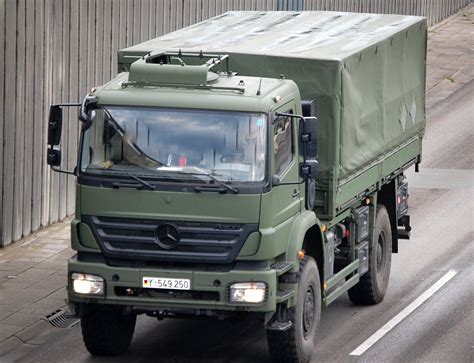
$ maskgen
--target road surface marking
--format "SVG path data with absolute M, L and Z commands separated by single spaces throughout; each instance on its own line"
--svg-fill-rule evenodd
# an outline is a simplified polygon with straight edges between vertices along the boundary
M 360 356 L 379 340 L 396 326 L 404 319 L 421 305 L 439 290 L 443 286 L 458 273 L 454 270 L 450 270 L 426 291 L 394 317 L 359 346 L 348 355 L 354 356 Z

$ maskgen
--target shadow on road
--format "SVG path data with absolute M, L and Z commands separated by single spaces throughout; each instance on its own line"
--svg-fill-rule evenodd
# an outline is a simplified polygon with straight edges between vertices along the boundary
M 168 362 L 225 362 L 229 361 L 236 362 L 269 362 L 269 356 L 264 329 L 262 323 L 253 319 L 247 319 L 243 321 L 185 320 L 171 320 L 158 321 L 152 318 L 140 317 L 138 321 L 137 328 L 129 351 L 124 356 L 108 358 L 91 356 L 85 361 L 90 362 L 147 362 L 151 361 Z

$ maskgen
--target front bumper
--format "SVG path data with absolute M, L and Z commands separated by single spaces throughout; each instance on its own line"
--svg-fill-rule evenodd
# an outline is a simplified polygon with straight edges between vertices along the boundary
M 263 270 L 232 270 L 224 272 L 189 270 L 122 267 L 109 266 L 103 263 L 87 262 L 79 261 L 75 255 L 68 261 L 68 297 L 69 303 L 89 303 L 125 306 L 133 310 L 154 311 L 183 311 L 207 309 L 217 311 L 234 311 L 267 312 L 275 311 L 276 307 L 277 278 L 276 271 L 270 268 Z M 267 294 L 264 302 L 260 304 L 237 304 L 228 302 L 228 288 L 232 283 L 248 281 L 263 282 L 267 285 Z M 73 272 L 98 275 L 105 279 L 105 296 L 86 296 L 77 294 L 72 290 L 71 281 L 71 276 Z M 175 294 L 171 291 L 158 291 L 141 288 L 142 279 L 144 276 L 149 277 L 191 279 L 191 292 L 187 294 Z M 128 295 L 123 293 L 127 289 L 142 292 L 137 295 Z

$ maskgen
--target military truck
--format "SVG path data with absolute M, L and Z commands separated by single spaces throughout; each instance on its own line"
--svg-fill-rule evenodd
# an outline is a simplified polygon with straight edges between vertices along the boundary
M 90 354 L 113 355 L 126 351 L 132 339 L 137 315 L 144 314 L 156 318 L 224 318 L 245 316 L 260 319 L 266 328 L 270 355 L 277 361 L 309 361 L 315 348 L 321 310 L 346 292 L 354 304 L 378 304 L 385 296 L 389 280 L 392 253 L 397 253 L 399 240 L 409 238 L 408 187 L 403 171 L 420 163 L 425 120 L 426 20 L 421 17 L 330 12 L 230 12 L 118 52 L 118 75 L 106 84 L 92 89 L 81 104 L 57 104 L 50 107 L 48 163 L 60 172 L 60 142 L 63 107 L 78 106 L 82 126 L 77 166 L 72 173 L 77 177 L 76 211 L 71 226 L 71 245 L 77 253 L 68 263 L 68 302 L 81 319 L 83 339 Z

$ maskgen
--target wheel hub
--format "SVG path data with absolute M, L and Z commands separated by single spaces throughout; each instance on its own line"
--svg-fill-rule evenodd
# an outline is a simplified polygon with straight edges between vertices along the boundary
M 312 330 L 314 320 L 315 310 L 315 305 L 314 292 L 312 286 L 308 286 L 308 288 L 305 295 L 303 307 L 303 328 L 305 339 Z
M 377 248 L 377 268 L 379 272 L 383 264 L 384 256 L 384 238 L 383 234 L 380 234 L 378 239 Z

